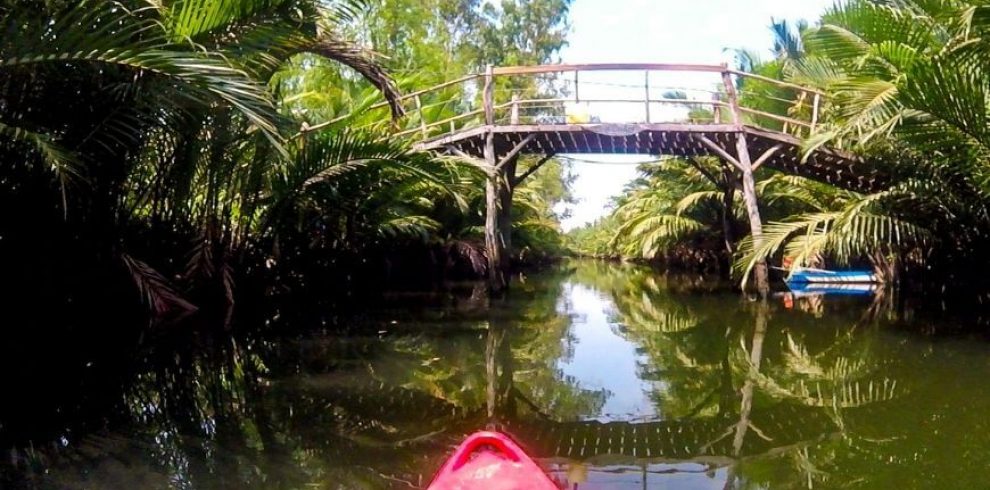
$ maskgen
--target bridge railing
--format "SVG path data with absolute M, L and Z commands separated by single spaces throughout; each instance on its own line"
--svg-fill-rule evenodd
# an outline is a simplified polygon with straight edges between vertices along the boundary
M 802 136 L 815 131 L 824 105 L 824 94 L 814 89 L 730 68 L 724 65 L 612 63 L 608 64 L 571 64 L 501 67 L 489 67 L 484 74 L 472 74 L 432 87 L 405 94 L 398 100 L 407 114 L 398 121 L 390 121 L 388 104 L 384 101 L 316 126 L 304 127 L 304 131 L 340 124 L 361 128 L 385 127 L 396 137 L 406 137 L 415 141 L 432 139 L 483 125 L 544 125 L 610 123 L 643 123 L 744 124 Z

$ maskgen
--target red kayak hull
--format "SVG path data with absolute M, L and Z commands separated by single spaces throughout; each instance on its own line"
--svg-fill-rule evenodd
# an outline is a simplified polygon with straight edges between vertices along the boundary
M 506 436 L 500 433 L 483 431 L 469 436 L 443 465 L 427 490 L 474 490 L 478 489 L 493 490 L 560 490 L 547 475 L 522 449 Z

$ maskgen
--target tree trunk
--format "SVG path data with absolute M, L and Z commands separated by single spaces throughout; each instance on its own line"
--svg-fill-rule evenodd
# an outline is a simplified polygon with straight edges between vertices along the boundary
M 736 150 L 737 162 L 742 172 L 743 195 L 751 227 L 751 231 L 754 247 L 758 248 L 762 241 L 762 223 L 757 200 L 752 162 L 746 139 L 742 112 L 739 106 L 738 95 L 732 80 L 732 73 L 728 69 L 722 73 L 723 84 L 725 88 L 732 114 L 733 123 L 737 131 Z M 768 273 L 765 259 L 761 258 L 754 268 L 754 276 L 757 291 L 762 298 L 766 298 L 769 292 Z
M 501 175 L 488 176 L 486 183 L 486 214 L 485 237 L 488 272 L 488 285 L 491 293 L 500 293 L 508 287 L 508 279 L 506 274 L 507 256 L 508 252 L 505 240 L 507 234 L 501 230 L 506 221 L 502 214 L 502 208 L 506 193 L 510 196 L 507 200 L 511 201 L 511 195 L 509 191 L 504 185 L 504 180 Z
M 759 209 L 751 160 L 744 132 L 740 132 L 737 137 L 737 155 L 742 167 L 742 173 L 743 195 L 749 219 L 754 248 L 759 248 L 762 241 L 762 221 Z M 769 294 L 768 270 L 765 259 L 761 258 L 754 268 L 754 276 L 757 293 L 764 298 Z
M 724 244 L 730 261 L 735 253 L 735 229 L 733 218 L 734 198 L 736 182 L 736 178 L 735 174 L 728 165 L 723 163 L 723 203 L 721 216 L 723 233 Z
M 490 171 L 486 181 L 486 210 L 485 237 L 487 261 L 488 285 L 490 294 L 496 295 L 505 291 L 509 285 L 507 277 L 509 234 L 505 227 L 511 227 L 511 219 L 507 213 L 511 208 L 511 198 L 512 194 L 511 181 L 506 175 L 505 168 L 500 169 L 497 165 L 498 161 L 495 152 L 493 132 L 489 129 L 486 135 L 484 151 L 484 157 Z M 488 93 L 490 83 L 486 83 L 486 96 Z M 511 166 L 515 169 L 514 162 Z

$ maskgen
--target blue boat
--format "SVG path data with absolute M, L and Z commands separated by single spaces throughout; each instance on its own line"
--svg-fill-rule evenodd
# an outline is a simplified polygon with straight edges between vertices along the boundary
M 832 296 L 872 296 L 880 286 L 876 283 L 821 283 L 799 282 L 788 282 L 787 284 L 791 294 L 795 297 L 801 297 L 827 295 Z
M 855 270 L 837 271 L 809 268 L 797 268 L 791 272 L 791 274 L 785 282 L 790 283 L 838 284 L 876 284 L 882 282 L 871 270 Z

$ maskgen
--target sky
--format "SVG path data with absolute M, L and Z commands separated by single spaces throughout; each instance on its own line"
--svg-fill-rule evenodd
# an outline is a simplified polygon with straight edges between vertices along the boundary
M 574 0 L 571 12 L 572 31 L 569 36 L 569 44 L 562 52 L 562 63 L 634 62 L 713 64 L 732 61 L 732 54 L 725 49 L 744 48 L 770 57 L 772 35 L 769 29 L 771 18 L 792 20 L 805 19 L 812 23 L 836 0 Z M 635 163 L 648 160 L 645 156 L 581 155 L 572 168 L 577 177 L 572 191 L 579 202 L 568 206 L 572 215 L 561 223 L 566 231 L 607 215 L 609 199 L 621 193 L 622 188 L 636 176 Z M 579 90 L 584 98 L 629 98 L 642 97 L 643 74 L 600 73 L 592 75 L 581 74 Z M 595 107 L 574 108 L 601 117 L 603 121 L 625 122 L 645 117 L 645 108 L 599 104 Z M 717 80 L 692 75 L 668 76 L 654 75 L 649 84 L 654 88 L 709 89 Z M 705 95 L 688 91 L 689 97 L 698 98 Z M 589 163 L 584 160 L 600 161 L 605 163 Z

